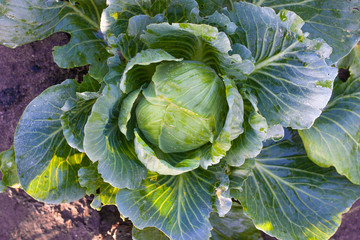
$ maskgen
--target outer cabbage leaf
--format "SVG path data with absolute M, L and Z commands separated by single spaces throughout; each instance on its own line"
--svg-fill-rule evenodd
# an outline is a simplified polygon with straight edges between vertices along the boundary
M 115 41 L 112 47 L 120 52 L 122 57 L 128 62 L 129 61 L 136 56 L 136 54 L 146 49 L 146 45 L 142 42 L 135 38 L 130 36 L 125 33 L 121 33 Z
M 38 200 L 50 203 L 57 203 L 75 201 L 85 195 L 85 191 L 80 185 L 78 179 L 77 172 L 80 167 L 88 162 L 85 154 L 77 152 L 68 145 L 63 134 L 60 117 L 64 113 L 61 109 L 67 100 L 71 98 L 75 99 L 75 94 L 77 83 L 72 80 L 67 80 L 61 84 L 53 86 L 49 88 L 31 102 L 25 110 L 20 120 L 16 130 L 14 144 L 16 155 L 16 161 L 21 185 L 28 194 Z
M 61 122 L 63 129 L 63 133 L 68 143 L 71 147 L 76 149 L 81 152 L 84 152 L 83 146 L 84 134 L 84 127 L 90 114 L 92 107 L 96 100 L 100 96 L 97 93 L 100 87 L 99 83 L 94 79 L 87 75 L 86 75 L 83 82 L 78 86 L 77 85 L 76 94 L 77 94 L 76 99 L 68 99 L 62 109 L 64 112 L 61 117 Z
M 101 28 L 102 31 L 106 36 L 113 35 L 117 37 L 119 34 L 124 33 L 132 27 L 135 20 L 137 26 L 143 26 L 140 28 L 136 26 L 136 29 L 141 31 L 150 21 L 141 21 L 146 19 L 155 18 L 159 19 L 162 18 L 164 22 L 186 22 L 191 18 L 193 10 L 199 6 L 195 0 L 141 0 L 137 1 L 127 0 L 108 0 L 107 2 L 109 6 L 105 9 L 102 15 Z
M 114 56 L 109 58 L 107 62 L 108 68 L 109 66 L 109 71 L 105 76 L 102 82 L 103 83 L 107 84 L 112 83 L 116 84 L 121 78 L 125 68 L 125 66 L 126 65 L 122 64 L 120 57 L 117 55 Z
M 104 10 L 102 14 L 101 25 L 101 32 L 107 36 L 112 35 L 116 37 L 120 35 L 118 34 L 124 33 L 128 30 L 130 19 L 137 16 L 146 15 L 151 18 L 163 12 L 166 7 L 166 0 L 141 0 L 137 1 L 129 0 L 107 0 L 108 7 Z
M 257 0 L 247 0 L 257 5 L 270 7 L 278 11 L 282 9 L 287 9 L 293 11 L 301 17 L 305 22 L 303 29 L 304 32 L 309 32 L 312 39 L 317 38 L 323 38 L 333 49 L 333 53 L 331 56 L 331 60 L 336 63 L 341 57 L 345 56 L 360 39 L 360 13 L 359 6 L 360 2 L 357 0 L 350 1 L 328 0 L 309 0 L 305 1 L 301 0 L 273 0 L 269 1 Z
M 261 8 L 245 2 L 234 3 L 234 11 L 229 14 L 232 21 L 238 25 L 236 32 L 232 37 L 235 42 L 243 44 L 250 50 L 255 61 L 255 70 L 248 76 L 248 80 L 243 84 L 255 90 L 259 102 L 258 106 L 261 113 L 267 120 L 270 125 L 280 124 L 286 127 L 297 129 L 309 128 L 317 117 L 321 114 L 321 110 L 325 107 L 331 96 L 333 82 L 338 70 L 327 65 L 324 58 L 328 56 L 331 51 L 330 47 L 319 40 L 309 40 L 295 34 L 291 29 L 298 29 L 299 25 L 294 14 L 290 12 L 286 12 L 287 21 L 283 21 L 271 8 Z
M 99 80 L 105 75 L 107 70 L 106 63 L 108 56 L 106 49 L 106 45 L 102 38 L 98 33 L 100 29 L 100 14 L 106 5 L 104 0 L 80 0 L 76 1 L 36 0 L 29 1 L 15 0 L 2 0 L 0 3 L 0 43 L 10 47 L 14 47 L 45 38 L 56 32 L 66 32 L 72 35 L 70 42 L 67 45 L 59 47 L 55 47 L 53 54 L 55 62 L 62 68 L 70 68 L 88 65 L 92 65 L 90 71 L 95 78 Z
M 138 15 L 134 16 L 129 19 L 128 27 L 126 33 L 121 33 L 116 37 L 112 35 L 110 36 L 108 41 L 112 47 L 118 50 L 123 58 L 127 61 L 129 61 L 136 56 L 136 54 L 145 49 L 146 49 L 146 45 L 139 40 L 140 35 L 146 30 L 147 25 L 154 23 L 164 22 L 164 17 L 160 13 L 153 18 L 147 15 Z M 111 33 L 113 32 L 109 31 Z
M 98 165 L 97 163 L 93 164 L 90 164 L 90 166 L 80 168 L 78 172 L 79 176 L 79 181 L 81 186 L 86 188 L 86 194 L 89 195 L 94 194 L 94 199 L 91 205 L 94 209 L 100 210 L 102 206 L 107 205 L 115 205 L 115 201 L 116 195 L 119 189 L 115 188 L 108 183 L 104 182 L 103 178 L 102 178 L 97 169 Z
M 291 142 L 287 140 L 266 146 L 259 156 L 250 160 L 255 161 L 249 175 L 249 169 L 244 167 L 232 169 L 231 172 L 238 171 L 235 176 L 230 175 L 231 183 L 235 188 L 231 193 L 233 197 L 240 200 L 243 206 L 245 214 L 253 220 L 256 227 L 277 238 L 289 240 L 293 239 L 300 240 L 311 239 L 324 240 L 329 239 L 340 225 L 342 213 L 346 212 L 359 196 L 360 192 L 360 186 L 354 185 L 345 178 L 341 176 L 332 168 L 320 168 L 309 160 L 300 142 Z
M 150 240 L 154 239 L 159 240 L 169 240 L 169 238 L 162 232 L 156 228 L 152 227 L 148 227 L 141 230 L 136 228 L 137 227 L 133 227 L 132 234 L 133 240 Z
M 230 188 L 229 190 L 230 180 L 228 175 L 225 171 L 221 174 L 218 174 L 218 178 L 220 181 L 220 183 L 215 190 L 216 196 L 217 197 L 214 205 L 213 206 L 214 211 L 217 212 L 220 217 L 224 217 L 231 209 L 232 205 L 232 200 L 230 196 Z M 221 167 L 226 167 L 226 165 L 224 164 L 220 164 Z
M 199 5 L 199 9 L 202 14 L 203 15 L 205 16 L 213 14 L 216 11 L 218 11 L 224 8 L 228 8 L 231 9 L 233 5 L 234 0 L 197 0 L 197 1 Z
M 311 129 L 299 131 L 310 159 L 320 166 L 325 167 L 334 166 L 340 174 L 344 175 L 354 183 L 360 184 L 360 155 L 359 151 L 360 137 L 360 70 L 360 48 L 358 45 L 354 50 L 353 62 L 350 67 L 351 77 L 344 83 L 339 80 L 337 80 L 334 90 L 334 93 L 331 100 L 322 114 L 316 121 Z
M 93 162 L 99 161 L 98 170 L 106 182 L 117 188 L 128 188 L 133 189 L 139 186 L 141 182 L 146 176 L 146 170 L 142 164 L 138 160 L 134 150 L 134 142 L 128 142 L 125 136 L 120 131 L 118 124 L 118 118 L 120 110 L 120 106 L 123 96 L 118 86 L 109 83 L 104 89 L 100 98 L 98 98 L 94 105 L 90 116 L 85 126 L 84 148 L 86 153 Z
M 196 0 L 168 0 L 168 6 L 166 10 L 165 15 L 167 18 L 169 23 L 173 23 L 188 22 L 192 20 L 194 12 L 199 8 L 198 4 Z
M 259 230 L 257 230 L 253 224 L 251 219 L 246 216 L 243 212 L 241 205 L 238 203 L 234 202 L 230 212 L 224 217 L 219 217 L 218 213 L 210 213 L 210 222 L 213 228 L 211 232 L 210 240 L 231 240 L 235 239 L 244 240 L 261 240 L 261 234 Z M 149 240 L 153 239 L 160 240 L 169 240 L 169 238 L 162 232 L 156 228 L 152 227 L 148 227 L 141 230 L 134 227 L 133 230 L 133 240 Z
M 236 24 L 231 21 L 229 17 L 222 13 L 220 13 L 217 11 L 211 15 L 205 17 L 200 19 L 199 22 L 205 24 L 206 24 L 217 27 L 219 31 L 222 31 L 229 35 L 233 34 L 235 31 L 237 27 Z
M 8 150 L 4 151 L 0 153 L 0 170 L 2 174 L 2 178 L 0 181 L 0 193 L 3 192 L 9 187 L 17 188 L 20 187 L 20 183 L 17 171 L 17 166 L 15 160 L 15 153 L 13 147 L 12 147 Z
M 207 240 L 210 236 L 211 226 L 208 219 L 209 215 L 212 210 L 212 196 L 214 193 L 217 181 L 217 174 L 222 171 L 216 168 L 205 171 L 200 168 L 196 170 L 175 176 L 165 176 L 154 174 L 150 174 L 139 190 L 131 190 L 121 189 L 117 195 L 116 202 L 120 212 L 125 216 L 130 218 L 136 228 L 142 229 L 146 227 L 155 227 L 159 229 L 172 239 L 177 240 L 183 239 L 189 240 L 193 239 L 202 240 Z
M 148 25 L 154 23 L 159 23 L 164 22 L 165 19 L 164 19 L 162 15 L 159 14 L 154 17 L 153 18 L 147 15 L 137 15 L 129 19 L 129 22 L 127 30 L 128 35 L 135 38 L 135 39 L 139 39 L 141 34 L 145 31 Z

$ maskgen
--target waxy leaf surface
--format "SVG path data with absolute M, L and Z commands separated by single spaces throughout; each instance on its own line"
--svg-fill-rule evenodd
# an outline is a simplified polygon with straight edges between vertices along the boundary
M 77 172 L 83 162 L 89 161 L 84 154 L 78 152 L 69 146 L 64 136 L 60 118 L 63 113 L 62 108 L 66 101 L 70 99 L 75 99 L 75 94 L 77 83 L 72 80 L 67 80 L 61 84 L 50 87 L 30 103 L 22 115 L 15 133 L 14 145 L 16 154 L 16 160 L 20 182 L 25 191 L 34 198 L 45 202 L 54 203 L 68 202 L 77 200 L 85 195 L 85 191 L 79 184 Z
M 131 190 L 121 189 L 118 193 L 116 200 L 117 205 L 120 211 L 125 217 L 129 217 L 137 228 L 154 227 L 159 229 L 172 239 L 177 240 L 196 240 L 207 240 L 210 236 L 211 226 L 208 219 L 209 215 L 212 210 L 212 199 L 217 181 L 217 174 L 219 169 L 210 169 L 206 171 L 199 168 L 199 169 L 176 176 L 165 176 L 154 174 L 150 174 L 139 190 Z
M 250 160 L 254 161 L 253 167 L 250 173 L 248 166 L 232 169 L 235 175 L 230 174 L 231 186 L 235 188 L 231 193 L 232 197 L 240 200 L 243 206 L 245 214 L 253 220 L 256 227 L 277 238 L 291 240 L 306 240 L 310 239 L 325 240 L 332 236 L 340 225 L 342 213 L 346 212 L 357 199 L 360 193 L 360 186 L 353 184 L 344 177 L 339 175 L 334 168 L 320 168 L 307 158 L 305 151 L 300 142 L 291 142 L 286 140 L 265 147 L 259 156 Z
M 211 232 L 210 240 L 232 240 L 236 239 L 243 240 L 261 240 L 261 234 L 259 230 L 255 228 L 251 219 L 244 214 L 241 205 L 238 203 L 234 202 L 232 207 L 229 213 L 225 217 L 221 217 L 216 213 L 214 212 L 210 214 L 210 222 L 213 228 Z M 134 227 L 133 230 L 133 239 L 138 240 L 149 240 L 153 239 L 160 240 L 169 240 L 169 238 L 162 232 L 156 228 L 152 227 L 148 227 L 141 230 Z
M 76 149 L 81 152 L 84 152 L 83 146 L 84 134 L 84 128 L 88 118 L 91 112 L 92 107 L 96 100 L 100 95 L 96 93 L 100 87 L 99 83 L 94 79 L 87 75 L 79 86 L 77 86 L 76 93 L 77 94 L 76 99 L 70 98 L 72 99 L 67 100 L 63 108 L 62 109 L 64 112 L 61 117 L 61 122 L 63 129 L 64 136 L 68 143 L 71 147 Z

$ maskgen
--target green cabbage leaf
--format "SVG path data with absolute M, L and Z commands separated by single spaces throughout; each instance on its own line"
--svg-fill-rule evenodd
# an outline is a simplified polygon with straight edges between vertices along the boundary
M 341 175 L 345 175 L 351 181 L 356 184 L 360 184 L 360 161 L 359 148 L 360 138 L 359 134 L 360 128 L 360 54 L 360 48 L 358 45 L 348 57 L 350 63 L 348 67 L 350 71 L 350 76 L 345 83 L 338 79 L 336 80 L 333 96 L 321 115 L 310 129 L 299 131 L 302 138 L 307 152 L 310 159 L 320 166 L 325 167 L 334 166 Z

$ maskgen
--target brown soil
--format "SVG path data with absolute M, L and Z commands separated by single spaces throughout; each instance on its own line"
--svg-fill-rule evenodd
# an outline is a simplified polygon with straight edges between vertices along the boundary
M 28 240 L 58 240 L 117 239 L 124 240 L 131 239 L 131 231 L 132 225 L 130 221 L 123 222 L 115 206 L 106 206 L 99 212 L 90 208 L 91 197 L 87 197 L 75 202 L 56 205 L 51 205 L 38 202 L 27 195 L 24 191 L 16 189 L 9 189 L 4 193 L 0 194 L 0 240 L 17 239 Z M 49 86 L 60 83 L 67 78 L 74 78 L 80 80 L 87 69 L 86 67 L 71 70 L 59 69 L 53 61 L 51 52 L 53 46 L 65 44 L 68 40 L 68 35 L 60 33 L 45 40 L 33 43 L 14 49 L 9 49 L 0 45 L 0 152 L 9 148 L 13 142 L 13 135 L 18 121 L 27 104 Z M 332 240 L 360 240 L 360 202 L 359 200 L 343 218 L 343 222 L 337 233 L 333 236 Z M 264 239 L 270 239 L 264 235 Z

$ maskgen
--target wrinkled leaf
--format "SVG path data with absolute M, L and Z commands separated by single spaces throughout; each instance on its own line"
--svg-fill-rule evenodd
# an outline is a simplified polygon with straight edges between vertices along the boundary
M 106 35 L 113 34 L 117 37 L 120 33 L 124 33 L 133 24 L 130 19 L 136 16 L 148 16 L 146 17 L 140 17 L 138 20 L 146 18 L 156 17 L 159 19 L 160 16 L 170 22 L 187 22 L 191 17 L 193 9 L 198 7 L 196 0 L 143 0 L 139 1 L 127 0 L 108 0 L 107 2 L 109 6 L 105 10 L 102 15 L 101 30 Z
M 141 38 L 150 48 L 157 48 L 162 49 L 174 56 L 178 58 L 182 58 L 186 60 L 199 61 L 205 63 L 219 73 L 228 75 L 235 78 L 244 79 L 244 75 L 252 72 L 255 66 L 248 60 L 242 61 L 241 57 L 237 54 L 230 56 L 228 54 L 231 49 L 231 44 L 229 39 L 225 33 L 219 32 L 217 28 L 203 24 L 179 23 L 174 23 L 171 25 L 167 23 L 162 23 L 160 24 L 150 24 Z
M 115 201 L 116 195 L 119 189 L 113 187 L 108 183 L 104 182 L 103 178 L 102 178 L 97 169 L 98 165 L 99 164 L 95 163 L 87 167 L 80 168 L 78 172 L 79 176 L 79 181 L 81 186 L 86 188 L 86 194 L 89 195 L 94 194 L 94 199 L 91 205 L 94 209 L 100 210 L 102 206 L 107 205 L 115 205 Z M 100 202 L 100 206 L 96 205 Z
M 118 83 L 119 79 L 121 79 L 123 73 L 126 65 L 122 64 L 120 57 L 117 55 L 113 57 L 110 57 L 107 62 L 108 68 L 109 66 L 109 71 L 105 76 L 102 82 L 107 84 L 111 83 L 115 84 Z
M 241 205 L 238 203 L 234 202 L 232 207 L 229 213 L 227 213 L 225 217 L 219 217 L 217 213 L 211 213 L 210 217 L 210 221 L 213 228 L 211 235 L 211 240 L 233 240 L 237 239 L 242 240 L 259 240 L 263 239 L 261 236 L 261 232 L 257 229 L 255 227 L 251 219 L 244 214 Z
M 197 1 L 199 5 L 199 9 L 203 16 L 204 15 L 210 15 L 214 13 L 215 12 L 227 7 L 227 8 L 231 9 L 233 5 L 234 0 L 197 0 Z
M 229 176 L 225 170 L 222 174 L 218 174 L 218 178 L 220 181 L 220 183 L 215 190 L 216 198 L 217 196 L 215 203 L 215 208 L 213 205 L 213 208 L 217 213 L 220 217 L 224 217 L 230 210 L 232 206 L 232 200 L 230 196 L 230 187 L 229 189 L 230 181 Z M 221 164 L 222 167 L 225 167 L 225 164 Z
M 244 133 L 234 140 L 230 149 L 226 154 L 225 158 L 227 163 L 232 166 L 241 166 L 245 161 L 245 159 L 256 157 L 260 152 L 263 147 L 263 142 L 267 136 L 268 126 L 266 120 L 258 111 L 256 98 L 253 98 L 252 102 L 248 100 L 250 97 L 243 93 L 245 97 L 244 106 L 244 118 L 245 120 L 243 125 Z
M 76 149 L 81 152 L 84 152 L 83 146 L 84 134 L 84 127 L 90 114 L 92 107 L 99 95 L 97 92 L 99 90 L 100 86 L 97 81 L 93 79 L 88 75 L 84 77 L 84 81 L 78 86 L 76 90 L 77 94 L 76 99 L 68 99 L 62 109 L 64 112 L 61 117 L 61 122 L 64 136 L 68 143 L 71 147 Z
M 243 192 L 243 185 L 246 180 L 252 172 L 255 166 L 255 159 L 251 158 L 245 161 L 241 166 L 242 167 L 231 167 L 230 165 L 230 174 L 229 179 L 230 177 L 231 191 L 231 196 L 237 196 Z
M 243 169 L 243 174 L 237 174 L 238 178 L 231 178 L 231 184 L 235 185 L 235 190 L 231 192 L 233 197 L 240 200 L 243 206 L 245 214 L 253 220 L 256 227 L 271 235 L 281 239 L 305 240 L 310 239 L 325 240 L 330 238 L 340 225 L 342 213 L 346 212 L 359 196 L 360 192 L 360 186 L 354 185 L 345 178 L 341 176 L 332 168 L 320 168 L 309 160 L 300 142 L 291 142 L 287 140 L 266 146 L 255 160 L 252 171 L 248 174 L 248 169 Z M 240 179 L 240 187 L 236 179 Z
M 129 62 L 134 56 L 141 51 L 146 49 L 145 44 L 139 40 L 140 36 L 146 29 L 147 25 L 154 23 L 165 22 L 164 17 L 159 14 L 152 18 L 147 15 L 136 15 L 129 19 L 129 24 L 127 29 L 127 33 L 121 33 L 117 38 L 114 43 L 113 47 L 117 48 L 123 57 Z
M 120 131 L 118 127 L 118 119 L 121 101 L 123 97 L 118 86 L 110 84 L 104 88 L 101 98 L 98 98 L 94 105 L 90 116 L 85 126 L 84 148 L 86 153 L 93 162 L 99 161 L 98 170 L 106 182 L 117 188 L 128 188 L 133 189 L 139 186 L 142 180 L 146 175 L 146 171 L 144 167 L 138 160 L 134 150 L 134 146 L 133 142 L 128 142 L 125 136 Z
M 166 61 L 179 61 L 183 60 L 174 57 L 168 53 L 162 50 L 158 49 L 149 49 L 140 52 L 128 63 L 124 71 L 123 75 L 121 79 L 120 88 L 124 93 L 128 93 L 137 89 L 146 82 L 151 80 L 153 73 L 154 75 L 156 65 L 161 62 Z
M 105 35 L 113 34 L 113 35 L 117 36 L 121 33 L 125 33 L 127 30 L 129 25 L 129 20 L 133 17 L 140 15 L 147 15 L 150 17 L 154 17 L 159 14 L 163 13 L 166 7 L 166 0 L 141 0 L 137 1 L 129 0 L 107 0 L 108 7 L 104 11 L 102 15 L 101 30 Z
M 18 188 L 20 187 L 20 183 L 17 171 L 17 166 L 15 160 L 15 153 L 13 147 L 12 147 L 8 150 L 4 151 L 0 153 L 0 171 L 2 174 L 2 178 L 0 181 L 0 193 L 6 191 L 7 187 Z
M 197 8 L 198 10 L 198 5 L 196 0 L 168 0 L 168 6 L 166 10 L 166 16 L 168 20 L 169 23 L 175 23 L 186 22 L 192 19 L 192 15 L 194 10 L 195 12 Z
M 119 49 L 119 53 L 120 52 L 122 57 L 127 61 L 131 61 L 131 59 L 135 57 L 137 53 L 141 52 L 141 51 L 146 49 L 146 45 L 142 42 L 124 33 L 121 33 L 115 43 L 116 44 L 112 47 Z
M 255 92 L 259 102 L 258 105 L 260 112 L 267 120 L 269 125 L 275 125 L 280 124 L 286 127 L 290 127 L 297 129 L 309 128 L 317 117 L 321 114 L 321 110 L 325 107 L 331 96 L 333 81 L 337 75 L 337 70 L 327 65 L 324 58 L 328 56 L 331 52 L 331 48 L 325 43 L 323 43 L 319 40 L 309 40 L 297 35 L 292 31 L 294 18 L 292 13 L 287 12 L 288 20 L 284 22 L 271 8 L 261 8 L 245 2 L 234 3 L 235 10 L 230 13 L 230 17 L 238 26 L 236 32 L 232 37 L 236 42 L 244 45 L 250 50 L 255 61 L 255 69 L 248 77 L 248 81 L 243 85 L 249 87 Z
M 50 87 L 30 103 L 22 115 L 15 133 L 14 147 L 15 147 L 17 167 L 21 185 L 28 194 L 38 200 L 50 203 L 54 203 L 69 202 L 77 200 L 86 194 L 84 190 L 79 184 L 77 173 L 78 169 L 87 161 L 85 154 L 77 152 L 68 145 L 63 134 L 60 117 L 64 113 L 61 109 L 68 99 L 75 99 L 75 94 L 77 83 L 72 80 L 67 80 L 61 84 Z
M 216 12 L 211 15 L 201 19 L 201 23 L 202 23 L 217 27 L 220 30 L 218 31 L 223 31 L 227 34 L 231 34 L 230 35 L 234 33 L 237 27 L 236 24 L 231 21 L 229 17 L 222 13 L 220 13 L 216 11 Z

